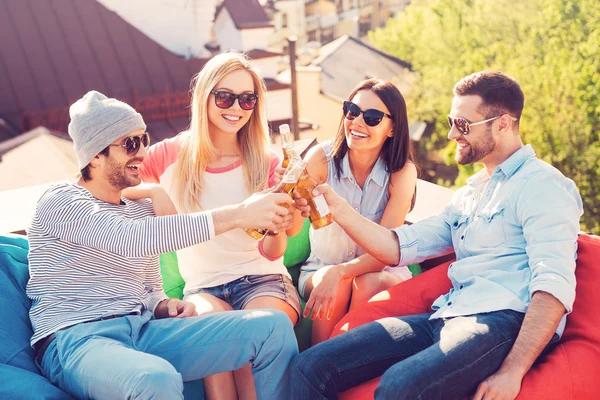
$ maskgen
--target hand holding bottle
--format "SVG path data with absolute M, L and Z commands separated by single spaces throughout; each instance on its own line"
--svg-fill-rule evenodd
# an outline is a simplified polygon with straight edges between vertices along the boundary
M 255 193 L 241 204 L 240 211 L 241 226 L 255 226 L 257 229 L 279 231 L 287 229 L 293 219 L 293 205 L 293 201 L 289 194 L 285 193 L 266 193 Z

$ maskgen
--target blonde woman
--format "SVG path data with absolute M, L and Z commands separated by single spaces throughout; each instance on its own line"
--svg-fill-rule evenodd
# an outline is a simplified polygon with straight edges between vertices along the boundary
M 274 171 L 280 160 L 270 149 L 264 99 L 265 91 L 264 83 L 245 56 L 236 52 L 226 52 L 211 59 L 194 79 L 191 128 L 175 137 L 156 144 L 150 147 L 141 167 L 143 181 L 157 183 L 166 191 L 179 213 L 207 210 L 242 202 L 253 193 L 261 191 L 274 184 Z M 282 261 L 287 242 L 284 234 L 268 236 L 258 242 L 241 229 L 234 229 L 209 241 L 177 252 L 180 272 L 185 281 L 184 299 L 195 304 L 199 315 L 218 311 L 260 309 L 279 309 L 287 314 L 292 324 L 296 324 L 302 314 L 299 296 Z M 208 397 L 235 398 L 236 394 L 247 399 L 253 385 L 250 367 L 235 372 L 216 375 L 204 381 Z M 308 216 L 308 208 L 296 211 L 298 218 L 302 218 L 301 210 Z M 168 203 L 164 196 L 153 200 Z M 293 227 L 287 234 L 295 234 Z

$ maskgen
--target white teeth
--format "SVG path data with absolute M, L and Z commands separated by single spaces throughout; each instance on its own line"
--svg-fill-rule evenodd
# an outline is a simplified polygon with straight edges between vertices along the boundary
M 224 118 L 231 121 L 239 121 L 241 118 L 241 116 L 237 116 L 223 115 Z
M 349 132 L 354 136 L 361 138 L 366 138 L 369 136 L 363 133 L 352 130 Z

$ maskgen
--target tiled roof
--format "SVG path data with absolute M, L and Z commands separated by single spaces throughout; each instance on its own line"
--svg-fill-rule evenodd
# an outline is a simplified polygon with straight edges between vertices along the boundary
M 321 68 L 321 92 L 335 99 L 345 99 L 356 85 L 361 81 L 367 78 L 378 78 L 393 81 L 411 68 L 411 64 L 375 48 L 359 39 L 345 35 L 322 47 L 319 57 L 312 62 L 310 66 L 317 66 Z
M 249 58 L 252 59 L 259 59 L 273 57 L 278 57 L 282 56 L 282 53 L 276 52 L 260 49 L 252 49 L 246 53 Z
M 167 88 L 171 92 L 188 92 L 192 75 L 199 71 L 206 61 L 202 59 L 185 60 L 162 47 L 95 0 L 1 0 L 0 5 L 0 35 L 2 42 L 0 49 L 0 117 L 19 132 L 35 126 L 23 126 L 22 113 L 56 110 L 55 119 L 65 118 L 64 111 L 73 102 L 89 90 L 94 89 L 132 104 L 135 96 L 139 98 L 163 94 Z
M 269 27 L 273 26 L 273 25 L 263 7 L 258 0 L 224 0 L 220 7 L 217 10 L 215 14 L 215 19 L 224 8 L 226 8 L 230 15 L 237 29 L 245 29 Z

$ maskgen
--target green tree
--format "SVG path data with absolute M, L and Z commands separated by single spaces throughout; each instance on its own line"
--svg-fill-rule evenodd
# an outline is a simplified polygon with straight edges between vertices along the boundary
M 451 104 L 453 86 L 460 78 L 478 70 L 497 69 L 514 76 L 521 84 L 526 100 L 521 126 L 523 140 L 533 145 L 539 157 L 552 164 L 578 184 L 584 203 L 583 229 L 600 233 L 600 9 L 596 0 L 531 0 L 515 2 L 511 0 L 414 0 L 398 18 L 389 21 L 385 28 L 371 32 L 370 39 L 375 46 L 411 63 L 415 74 L 415 80 L 407 100 L 411 118 L 435 123 L 435 131 L 430 140 L 422 144 L 427 151 L 443 151 L 448 163 L 452 163 L 455 146 L 446 139 L 448 129 L 446 120 Z M 454 185 L 463 185 L 467 177 L 482 167 L 477 166 L 459 166 L 459 175 Z

